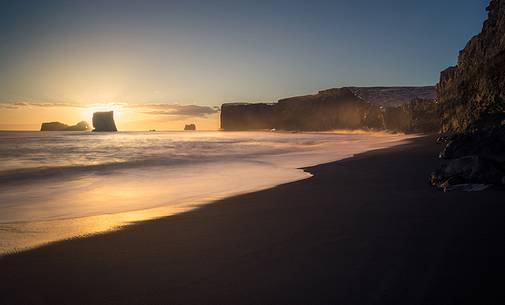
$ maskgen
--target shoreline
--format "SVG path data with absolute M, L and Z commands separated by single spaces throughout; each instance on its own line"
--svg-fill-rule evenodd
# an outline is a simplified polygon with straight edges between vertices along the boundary
M 83 238 L 56 242 L 42 247 L 0 257 L 0 283 L 5 290 L 0 296 L 1 304 L 127 304 L 150 303 L 194 304 L 391 304 L 395 303 L 414 304 L 499 304 L 505 300 L 501 287 L 501 279 L 505 270 L 505 254 L 503 217 L 505 213 L 502 192 L 495 190 L 475 193 L 441 192 L 428 185 L 428 174 L 439 162 L 436 157 L 438 149 L 432 136 L 408 139 L 407 144 L 367 152 L 342 160 L 305 168 L 313 177 L 259 191 L 226 198 L 183 213 L 138 223 L 120 230 Z
M 2 179 L 12 184 L 0 186 L 0 199 L 7 207 L 0 205 L 0 256 L 23 251 L 63 240 L 120 230 L 133 223 L 175 215 L 218 200 L 271 188 L 282 184 L 306 179 L 311 175 L 301 168 L 341 160 L 358 153 L 402 144 L 416 135 L 389 135 L 381 133 L 366 133 L 357 137 L 347 134 L 337 134 L 334 139 L 321 140 L 320 143 L 297 150 L 264 153 L 244 158 L 233 156 L 225 160 L 211 159 L 198 164 L 184 163 L 175 163 L 167 167 L 161 166 L 143 167 L 138 165 L 126 170 L 121 168 L 127 163 L 71 166 L 24 170 L 32 176 L 36 173 L 37 179 L 30 181 L 24 181 L 7 174 Z M 31 205 L 32 214 L 26 214 L 26 207 Z M 239 184 L 229 177 L 241 177 Z M 30 194 L 28 203 L 21 194 Z M 51 195 L 43 191 L 48 187 L 52 189 Z M 63 176 L 68 182 L 59 183 Z M 76 194 L 74 199 L 67 194 Z M 100 179 L 100 173 L 107 175 Z M 16 205 L 16 199 L 23 204 Z M 240 131 L 239 135 L 249 135 Z M 21 170 L 13 170 L 17 173 Z

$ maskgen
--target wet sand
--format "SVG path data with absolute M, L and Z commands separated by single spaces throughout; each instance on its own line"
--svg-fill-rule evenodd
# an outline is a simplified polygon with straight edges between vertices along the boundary
M 309 168 L 312 178 L 279 186 L 271 189 L 225 199 L 182 214 L 140 223 L 118 231 L 92 237 L 59 242 L 47 246 L 0 258 L 0 304 L 501 304 L 505 303 L 504 279 L 505 275 L 505 192 L 496 190 L 474 193 L 455 192 L 445 193 L 432 189 L 427 182 L 428 173 L 439 164 L 436 156 L 439 149 L 432 136 L 412 140 L 409 144 L 361 154 L 353 158 Z

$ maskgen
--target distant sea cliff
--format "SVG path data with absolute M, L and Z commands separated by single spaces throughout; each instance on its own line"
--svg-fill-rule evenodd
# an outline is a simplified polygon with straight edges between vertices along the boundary
M 74 125 L 70 126 L 66 124 L 59 122 L 46 122 L 41 124 L 41 128 L 40 131 L 85 131 L 90 130 L 90 127 L 88 123 L 84 121 L 82 121 Z
M 430 132 L 439 130 L 439 121 L 435 102 L 436 93 L 434 85 L 426 87 L 352 87 L 336 88 L 320 91 L 316 94 L 282 99 L 275 103 L 231 103 L 223 104 L 221 108 L 221 129 L 226 130 L 251 130 L 268 129 L 310 131 L 319 131 L 339 129 L 352 129 L 385 130 L 405 132 Z

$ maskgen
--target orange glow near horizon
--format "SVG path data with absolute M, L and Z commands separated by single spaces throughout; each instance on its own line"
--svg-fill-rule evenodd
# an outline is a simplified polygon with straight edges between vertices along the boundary
M 219 117 L 219 113 L 215 113 L 204 116 L 174 116 L 163 114 L 151 114 L 145 109 L 130 108 L 125 105 L 119 104 L 97 104 L 86 107 L 56 107 L 24 106 L 13 109 L 1 109 L 0 114 L 0 130 L 39 130 L 42 122 L 49 122 L 58 121 L 69 125 L 73 125 L 81 121 L 87 121 L 91 126 L 93 113 L 97 111 L 114 111 L 114 118 L 119 131 L 144 131 L 152 129 L 161 130 L 183 130 L 185 124 L 193 123 L 197 125 L 197 130 L 217 130 L 220 128 Z
M 114 119 L 118 121 L 121 121 L 123 111 L 121 105 L 111 104 L 103 104 L 99 105 L 93 105 L 89 107 L 83 109 L 82 114 L 83 112 L 83 117 L 85 117 L 87 122 L 91 122 L 93 115 L 93 113 L 97 112 L 106 111 L 113 111 L 114 113 Z

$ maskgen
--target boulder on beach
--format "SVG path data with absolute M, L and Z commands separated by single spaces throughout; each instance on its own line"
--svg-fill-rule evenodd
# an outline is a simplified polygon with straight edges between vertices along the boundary
M 432 184 L 444 190 L 450 190 L 459 185 L 467 185 L 469 186 L 478 184 L 489 185 L 501 185 L 505 184 L 505 125 L 479 130 L 474 130 L 455 134 L 440 140 L 444 143 L 444 147 L 439 157 L 445 161 L 440 168 L 433 172 L 430 178 Z

